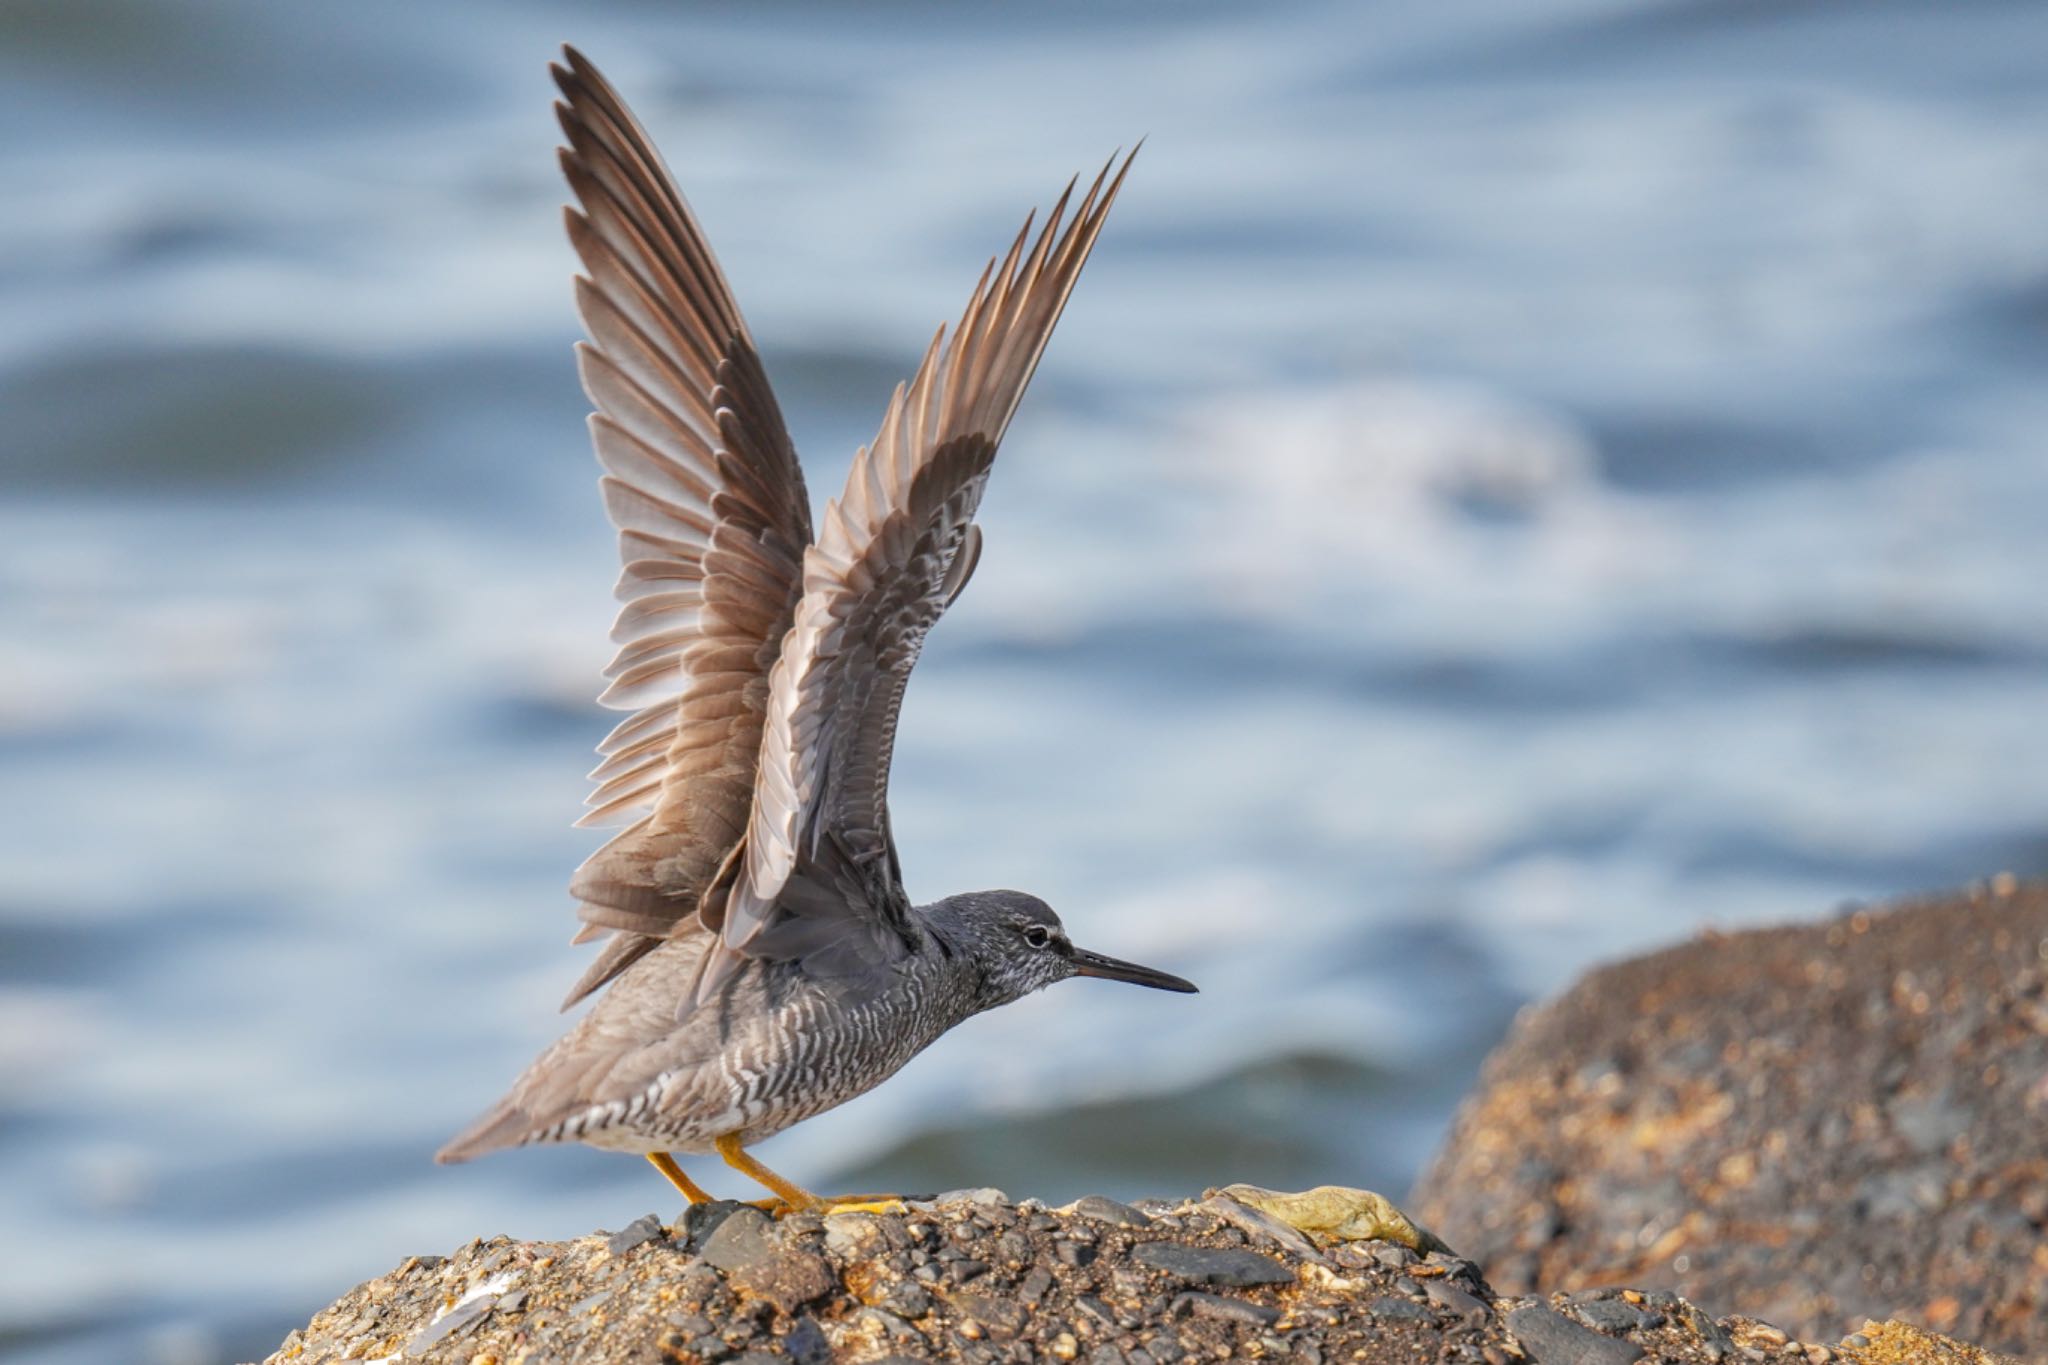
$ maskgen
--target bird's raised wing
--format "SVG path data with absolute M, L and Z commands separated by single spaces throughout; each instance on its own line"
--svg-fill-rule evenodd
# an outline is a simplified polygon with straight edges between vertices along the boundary
M 980 552 L 973 519 L 997 448 L 1129 167 L 1106 165 L 1062 229 L 1071 183 L 1033 243 L 1028 220 L 1005 258 L 990 264 L 950 339 L 940 329 L 910 385 L 897 388 L 874 442 L 856 456 L 843 494 L 827 506 L 819 539 L 804 555 L 804 593 L 772 676 L 769 708 L 746 838 L 721 906 L 706 912 L 721 925 L 722 945 L 708 959 L 695 999 L 706 999 L 743 956 L 796 957 L 858 971 L 887 963 L 901 942 L 907 908 L 890 836 L 886 791 L 900 700 L 927 633 L 963 586 Z
M 624 604 L 612 633 L 619 647 L 601 703 L 634 712 L 604 740 L 584 823 L 639 817 L 584 864 L 571 883 L 587 937 L 617 934 L 570 996 L 570 1004 L 605 983 L 663 937 L 695 930 L 700 897 L 743 835 L 749 815 L 772 667 L 802 591 L 802 555 L 811 538 L 808 498 L 796 456 L 748 331 L 708 243 L 652 144 L 616 92 L 583 56 L 569 47 L 552 73 L 564 98 L 555 107 L 568 143 L 559 156 L 578 206 L 566 210 L 567 231 L 587 273 L 576 279 L 576 296 L 590 339 L 577 348 L 582 381 L 596 409 L 590 420 L 606 509 L 618 529 L 623 571 L 616 592 Z

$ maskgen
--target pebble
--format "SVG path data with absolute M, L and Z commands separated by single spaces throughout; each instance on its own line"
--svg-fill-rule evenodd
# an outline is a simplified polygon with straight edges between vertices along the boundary
M 1475 1320 L 1485 1317 L 1486 1307 L 1482 1300 L 1458 1287 L 1443 1280 L 1431 1280 L 1423 1288 L 1428 1299 L 1442 1309 L 1469 1320 Z
M 1028 1320 L 1028 1311 L 1022 1305 L 1001 1297 L 968 1293 L 953 1295 L 952 1302 L 954 1308 L 998 1336 L 1005 1338 L 1014 1337 L 1022 1331 Z
M 714 1201 L 687 1206 L 679 1220 L 677 1230 L 684 1245 L 692 1250 L 701 1250 L 704 1243 L 732 1215 L 745 1211 L 764 1217 L 759 1210 L 736 1201 Z
M 807 1317 L 799 1319 L 783 1340 L 783 1347 L 787 1357 L 801 1365 L 829 1365 L 833 1358 L 832 1350 L 822 1330 L 814 1320 Z
M 1131 1249 L 1131 1256 L 1134 1261 L 1188 1282 L 1233 1287 L 1291 1283 L 1296 1276 L 1286 1266 L 1270 1257 L 1244 1249 L 1221 1249 L 1197 1247 L 1171 1242 L 1140 1243 Z
M 945 1192 L 925 1201 L 910 1201 L 910 1206 L 919 1209 L 935 1208 L 939 1206 L 964 1203 L 969 1204 L 1005 1205 L 1010 1202 L 1002 1190 L 991 1187 L 976 1187 Z
M 757 1209 L 741 1206 L 728 1211 L 702 1239 L 698 1247 L 699 1254 L 704 1261 L 721 1270 L 731 1271 L 758 1264 L 777 1254 L 780 1248 L 768 1215 Z
M 1653 1315 L 1622 1300 L 1594 1300 L 1581 1302 L 1574 1305 L 1581 1319 L 1588 1325 L 1604 1333 L 1619 1334 L 1653 1326 Z
M 1096 1257 L 1095 1246 L 1082 1244 L 1071 1240 L 1062 1239 L 1055 1242 L 1054 1247 L 1055 1256 L 1062 1264 L 1072 1267 L 1081 1267 L 1090 1264 Z
M 848 1261 L 866 1259 L 878 1253 L 888 1240 L 881 1220 L 874 1215 L 863 1213 L 834 1214 L 824 1220 L 825 1247 L 837 1258 Z
M 757 1209 L 747 1208 L 726 1217 L 704 1242 L 700 1253 L 704 1262 L 728 1273 L 738 1287 L 788 1313 L 830 1292 L 837 1281 L 828 1263 L 818 1253 L 787 1247 L 766 1215 Z
M 891 1288 L 881 1301 L 882 1306 L 910 1320 L 920 1319 L 931 1311 L 934 1303 L 933 1297 L 925 1287 L 915 1282 L 903 1282 Z
M 1514 1310 L 1507 1316 L 1506 1325 L 1522 1345 L 1526 1353 L 1540 1365 L 1629 1365 L 1643 1356 L 1643 1350 L 1634 1344 L 1602 1335 L 1547 1308 L 1530 1304 Z
M 1142 1227 L 1150 1225 L 1153 1220 L 1144 1213 L 1133 1207 L 1098 1195 L 1089 1195 L 1075 1201 L 1060 1211 L 1070 1213 L 1121 1226 Z
M 1172 1300 L 1168 1312 L 1174 1316 L 1194 1316 L 1221 1321 L 1239 1322 L 1259 1326 L 1270 1326 L 1281 1317 L 1280 1309 L 1246 1300 L 1196 1291 L 1180 1293 Z
M 664 1236 L 664 1228 L 658 1216 L 650 1213 L 635 1220 L 622 1229 L 610 1235 L 606 1242 L 607 1251 L 614 1256 L 622 1255 L 647 1242 Z
M 1383 1296 L 1373 1300 L 1368 1309 L 1375 1317 L 1393 1320 L 1427 1322 L 1432 1320 L 1432 1315 L 1427 1308 L 1409 1299 L 1390 1296 Z
M 1019 1286 L 1017 1293 L 1019 1300 L 1030 1307 L 1036 1307 L 1054 1285 L 1054 1278 L 1050 1270 L 1043 1266 L 1036 1266 L 1026 1276 Z

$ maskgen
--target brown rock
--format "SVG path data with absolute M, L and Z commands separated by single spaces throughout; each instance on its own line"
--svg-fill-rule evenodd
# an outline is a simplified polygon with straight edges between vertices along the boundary
M 1715 936 L 1592 973 L 1561 998 L 1526 1014 L 1491 1060 L 1415 1198 L 1414 1211 L 1509 1293 L 1627 1284 L 1681 1295 L 1785 1326 L 1796 1336 L 1834 1338 L 1865 1317 L 1896 1317 L 2024 1355 L 2048 1360 L 2048 887 L 2004 882 L 1964 895 L 1851 914 L 1821 925 Z

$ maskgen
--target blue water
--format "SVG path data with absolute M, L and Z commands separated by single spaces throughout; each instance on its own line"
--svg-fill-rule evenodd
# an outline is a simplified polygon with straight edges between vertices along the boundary
M 572 1235 L 673 1203 L 640 1163 L 579 1150 L 520 1153 L 449 1171 L 427 1157 L 562 1026 L 551 1007 L 581 966 L 563 883 L 595 836 L 568 829 L 605 716 L 592 705 L 614 569 L 582 431 L 545 62 L 569 38 L 608 68 L 668 150 L 750 313 L 820 495 L 1023 212 L 1142 133 L 1149 140 L 996 470 L 977 581 L 933 639 L 908 700 L 893 799 L 913 893 L 1016 884 L 1051 899 L 1083 942 L 1195 977 L 1193 999 L 1075 983 L 963 1028 L 879 1092 L 771 1143 L 768 1158 L 817 1186 L 996 1184 L 1020 1195 L 1176 1193 L 1227 1180 L 1407 1186 L 1512 1009 L 1597 961 L 1687 936 L 2048 862 L 2048 12 L 2029 4 L 1571 2 L 1218 5 L 299 5 L 73 0 L 0 9 L 0 807 L 0 1353 L 182 1365 L 256 1355 L 349 1284 L 479 1234 Z

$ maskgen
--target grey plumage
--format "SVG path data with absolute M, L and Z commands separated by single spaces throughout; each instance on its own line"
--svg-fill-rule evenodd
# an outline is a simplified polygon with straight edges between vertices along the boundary
M 618 529 L 623 567 L 606 704 L 634 711 L 603 744 L 587 820 L 631 818 L 571 879 L 586 938 L 609 938 L 568 1003 L 609 986 L 592 1011 L 534 1063 L 499 1104 L 440 1153 L 449 1162 L 506 1146 L 570 1140 L 645 1154 L 745 1146 L 871 1088 L 961 1019 L 1077 973 L 1192 991 L 1178 978 L 1074 949 L 1048 906 L 1017 891 L 976 892 L 913 908 L 904 892 L 887 810 L 887 780 L 903 689 L 929 630 L 966 585 L 983 547 L 974 518 L 996 450 L 1131 162 L 1107 165 L 1069 213 L 1071 184 L 1034 239 L 1030 223 L 983 275 L 956 329 L 935 335 L 913 379 L 896 390 L 874 442 L 861 450 L 814 537 L 801 472 L 747 327 L 696 221 L 625 103 L 578 52 L 556 67 L 565 174 L 577 200 L 566 220 L 584 269 L 575 294 L 591 340 L 578 348 L 606 508 Z

